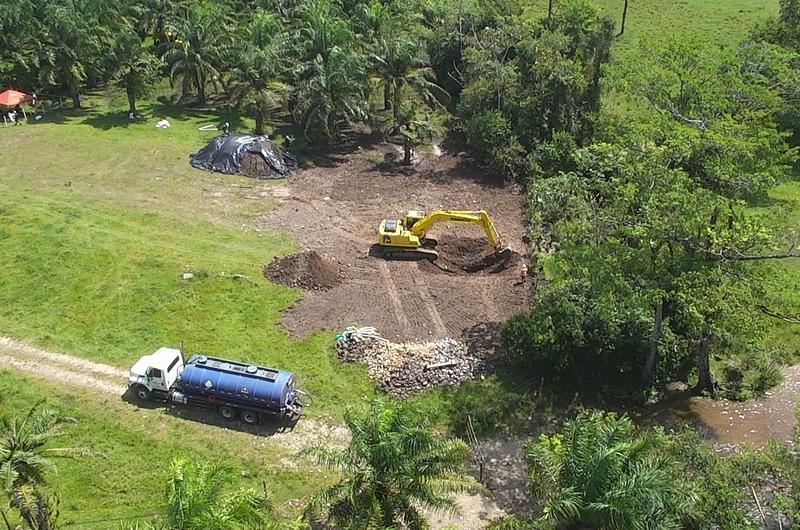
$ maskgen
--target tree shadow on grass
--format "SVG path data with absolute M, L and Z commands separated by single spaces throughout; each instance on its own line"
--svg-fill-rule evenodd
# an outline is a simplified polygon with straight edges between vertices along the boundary
M 143 118 L 130 119 L 127 114 L 116 111 L 101 113 L 97 112 L 90 116 L 84 119 L 81 123 L 103 130 L 109 130 L 113 128 L 123 127 L 126 128 L 131 124 L 140 123 L 147 120 Z
M 167 98 L 162 96 L 157 101 L 150 103 L 145 107 L 154 118 L 159 118 L 163 117 L 169 120 L 202 120 L 208 122 L 205 124 L 218 126 L 225 122 L 229 123 L 232 131 L 243 132 L 253 132 L 242 130 L 245 126 L 244 118 L 238 110 L 229 106 L 203 107 L 191 104 L 185 104 L 173 102 Z
M 29 113 L 27 123 L 29 125 L 52 124 L 61 124 L 68 123 L 70 120 L 81 117 L 85 114 L 80 111 L 57 109 L 39 113 Z M 37 120 L 35 116 L 41 116 L 41 118 Z
M 162 96 L 155 102 L 144 102 L 139 105 L 139 115 L 134 119 L 129 119 L 127 110 L 114 110 L 105 112 L 95 111 L 84 111 L 82 115 L 86 117 L 81 123 L 103 130 L 109 130 L 113 128 L 124 128 L 134 124 L 158 120 L 165 117 L 168 121 L 187 121 L 191 120 L 218 127 L 225 122 L 229 122 L 232 131 L 244 132 L 245 124 L 244 118 L 237 110 L 227 107 L 199 107 L 175 103 Z

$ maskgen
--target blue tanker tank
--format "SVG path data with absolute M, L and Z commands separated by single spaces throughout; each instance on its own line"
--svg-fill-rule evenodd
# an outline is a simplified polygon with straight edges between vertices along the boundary
M 240 412 L 242 420 L 248 423 L 256 423 L 260 414 L 264 413 L 280 417 L 298 414 L 302 407 L 295 388 L 296 378 L 292 372 L 274 369 L 201 355 L 194 355 L 186 363 L 172 395 L 172 401 L 179 403 L 190 403 L 217 407 L 223 417 L 233 417 L 236 411 Z

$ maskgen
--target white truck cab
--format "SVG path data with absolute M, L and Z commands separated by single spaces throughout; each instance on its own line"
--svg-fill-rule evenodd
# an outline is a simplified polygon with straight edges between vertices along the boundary
M 170 390 L 183 370 L 184 362 L 181 350 L 166 347 L 162 347 L 152 354 L 141 357 L 130 370 L 128 385 L 139 399 L 144 400 L 150 399 L 154 395 L 165 399 Z

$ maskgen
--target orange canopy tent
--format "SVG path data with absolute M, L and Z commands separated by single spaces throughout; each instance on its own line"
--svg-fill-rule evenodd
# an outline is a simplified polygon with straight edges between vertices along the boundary
M 8 89 L 0 93 L 0 107 L 5 107 L 12 108 L 25 103 L 32 102 L 33 98 L 31 95 L 11 89 Z M 7 125 L 5 113 L 3 118 Z M 23 116 L 26 117 L 25 112 L 23 108 Z
M 33 98 L 31 95 L 11 89 L 0 92 L 0 106 L 7 107 L 14 107 L 23 103 L 31 102 Z

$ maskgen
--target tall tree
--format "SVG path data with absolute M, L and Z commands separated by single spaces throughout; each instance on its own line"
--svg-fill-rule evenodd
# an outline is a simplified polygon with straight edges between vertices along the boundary
M 342 479 L 313 500 L 308 509 L 310 518 L 325 517 L 339 528 L 347 529 L 378 528 L 396 528 L 400 525 L 412 529 L 428 528 L 419 508 L 449 511 L 456 510 L 455 500 L 448 493 L 473 489 L 476 483 L 461 472 L 469 451 L 467 445 L 461 441 L 444 439 L 433 431 L 428 423 L 405 405 L 390 405 L 377 401 L 361 415 L 349 410 L 345 419 L 353 437 L 345 452 L 321 448 L 312 451 L 318 462 L 342 474 Z
M 624 0 L 624 4 L 622 13 L 621 17 L 620 30 L 616 37 L 619 37 L 624 34 L 628 11 L 629 2 L 628 0 Z
M 296 104 L 294 110 L 295 118 L 302 126 L 306 136 L 314 136 L 324 141 L 330 140 L 346 122 L 366 118 L 369 105 L 366 61 L 360 50 L 355 34 L 338 6 L 329 0 L 312 0 L 302 5 L 296 12 L 294 32 L 295 47 L 298 66 L 293 70 L 294 97 Z
M 158 48 L 166 44 L 169 40 L 167 33 L 170 21 L 178 17 L 182 6 L 182 0 L 141 0 L 139 12 L 139 22 L 138 27 L 142 38 L 148 34 L 152 37 L 154 46 Z
M 425 54 L 423 45 L 417 40 L 404 36 L 387 39 L 383 38 L 379 41 L 377 50 L 372 56 L 377 74 L 385 88 L 384 92 L 385 108 L 392 108 L 394 122 L 399 120 L 399 108 L 407 97 L 415 97 L 431 106 L 435 106 L 442 100 L 447 101 L 448 94 L 432 80 L 433 74 Z M 387 105 L 387 96 L 391 98 L 391 104 Z
M 597 111 L 600 105 L 600 78 L 603 64 L 608 61 L 613 33 L 613 22 L 584 2 L 568 2 L 549 18 L 533 24 L 523 17 L 511 17 L 479 31 L 475 30 L 464 53 L 463 87 L 457 111 L 471 152 L 478 160 L 492 165 L 509 178 L 525 179 L 529 168 L 525 157 L 540 144 L 549 141 L 555 133 L 566 132 L 582 144 L 591 137 Z
M 167 26 L 167 31 L 174 35 L 174 40 L 167 43 L 164 58 L 168 66 L 171 81 L 181 78 L 182 98 L 195 90 L 197 95 L 197 101 L 201 106 L 206 103 L 208 86 L 219 86 L 221 82 L 221 70 L 226 52 L 230 51 L 231 41 L 228 15 L 221 5 L 195 4 L 189 7 L 185 15 L 174 20 Z
M 40 82 L 46 86 L 61 86 L 72 100 L 73 108 L 81 109 L 81 97 L 80 92 L 89 70 L 96 67 L 100 60 L 101 50 L 109 44 L 111 26 L 107 21 L 100 23 L 98 17 L 100 13 L 92 11 L 92 6 L 87 3 L 72 1 L 50 5 L 44 10 L 42 19 L 45 32 L 45 46 L 48 62 L 40 64 Z
M 128 27 L 118 33 L 111 53 L 108 57 L 109 63 L 109 69 L 117 79 L 117 84 L 125 90 L 129 105 L 129 114 L 135 115 L 137 111 L 136 106 L 137 100 L 146 95 L 152 90 L 156 82 L 159 71 L 160 62 L 143 44 L 139 36 L 132 28 Z
M 263 136 L 265 119 L 270 113 L 284 106 L 292 88 L 283 81 L 287 68 L 286 64 L 289 52 L 286 35 L 280 31 L 281 22 L 276 16 L 263 11 L 258 11 L 246 29 L 243 36 L 244 44 L 237 52 L 237 60 L 231 74 L 229 89 L 240 108 L 255 119 L 255 133 Z
M 575 150 L 556 136 L 530 156 L 535 177 L 528 182 L 534 240 L 550 262 L 554 279 L 532 311 L 510 321 L 503 332 L 508 345 L 536 364 L 546 352 L 563 351 L 549 367 L 566 381 L 582 381 L 574 355 L 595 362 L 594 371 L 605 361 L 629 377 L 630 385 L 618 384 L 634 391 L 640 380 L 646 390 L 654 380 L 697 377 L 697 391 L 722 391 L 739 399 L 764 390 L 779 380 L 763 344 L 764 326 L 758 300 L 763 297 L 764 276 L 758 262 L 797 256 L 786 230 L 769 228 L 747 201 L 764 196 L 771 187 L 786 176 L 796 153 L 788 147 L 774 117 L 781 101 L 764 55 L 745 47 L 720 51 L 678 41 L 647 50 L 626 67 L 621 88 L 651 104 L 654 111 L 631 124 L 615 125 L 603 131 L 604 141 Z M 537 323 L 551 313 L 563 311 L 571 299 L 560 291 L 580 278 L 585 284 L 580 296 L 589 300 L 577 319 L 554 320 L 558 345 L 549 346 L 548 336 Z M 619 312 L 651 319 L 649 332 L 634 325 L 630 353 L 620 357 L 616 339 L 601 332 L 630 320 Z M 596 347 L 597 355 L 586 355 L 587 337 L 604 339 Z M 613 311 L 594 311 L 606 299 Z M 714 360 L 723 380 L 714 380 Z M 587 334 L 586 321 L 599 332 Z M 630 377 L 630 371 L 640 371 L 641 378 Z M 743 378 L 742 365 L 752 372 Z M 546 347 L 525 349 L 531 343 Z

